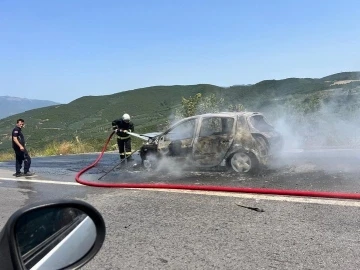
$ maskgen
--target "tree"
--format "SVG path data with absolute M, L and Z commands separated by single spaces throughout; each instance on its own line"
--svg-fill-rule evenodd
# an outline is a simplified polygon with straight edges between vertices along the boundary
M 182 98 L 181 106 L 175 111 L 175 119 L 179 119 L 192 116 L 199 114 L 211 113 L 215 113 L 223 111 L 245 111 L 245 107 L 241 104 L 236 104 L 226 105 L 224 98 L 220 97 L 213 93 L 207 96 L 202 96 L 201 92 L 197 94 L 188 98 Z
M 202 97 L 202 94 L 200 93 L 195 94 L 197 95 L 191 96 L 187 99 L 183 97 L 182 96 L 181 107 L 176 110 L 175 114 L 176 118 L 183 118 L 192 116 L 196 114 L 196 111 Z

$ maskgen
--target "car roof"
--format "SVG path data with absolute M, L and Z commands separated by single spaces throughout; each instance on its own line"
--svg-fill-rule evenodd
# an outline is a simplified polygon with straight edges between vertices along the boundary
M 185 121 L 192 119 L 197 119 L 205 117 L 234 117 L 241 116 L 248 117 L 252 116 L 259 115 L 263 116 L 263 114 L 259 112 L 248 112 L 245 111 L 241 112 L 227 112 L 211 113 L 201 114 L 183 118 L 173 123 L 170 127 L 166 129 L 166 131 L 161 132 L 161 134 L 173 128 L 177 125 Z
M 262 116 L 263 114 L 259 112 L 249 112 L 243 111 L 245 112 L 227 112 L 211 113 L 201 114 L 188 117 L 182 119 L 172 124 L 170 128 L 171 128 L 180 123 L 190 119 L 196 119 L 206 117 L 234 117 L 241 116 L 248 117 L 257 115 L 261 115 Z
M 243 111 L 245 112 L 225 112 L 213 113 L 209 113 L 193 116 L 194 117 L 214 117 L 219 116 L 219 117 L 223 116 L 230 117 L 243 116 L 247 117 L 255 115 L 262 115 L 262 113 L 258 112 L 249 112 Z M 188 117 L 191 118 L 193 117 Z

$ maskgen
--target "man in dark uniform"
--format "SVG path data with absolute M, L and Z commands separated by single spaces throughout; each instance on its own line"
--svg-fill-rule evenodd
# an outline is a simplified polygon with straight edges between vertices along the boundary
M 24 120 L 22 119 L 18 119 L 15 127 L 12 132 L 12 146 L 15 152 L 16 160 L 16 171 L 15 175 L 16 177 L 25 176 L 31 176 L 35 174 L 31 172 L 30 173 L 31 159 L 25 147 L 25 139 L 23 134 L 22 133 L 22 129 L 24 126 Z M 23 162 L 24 164 L 24 173 L 21 172 L 22 164 Z
M 125 113 L 122 117 L 121 119 L 114 120 L 112 123 L 113 131 L 114 129 L 117 135 L 117 142 L 119 150 L 120 155 L 120 159 L 122 160 L 126 157 L 128 158 L 131 154 L 131 136 L 126 132 L 134 132 L 134 125 L 130 120 L 130 115 Z

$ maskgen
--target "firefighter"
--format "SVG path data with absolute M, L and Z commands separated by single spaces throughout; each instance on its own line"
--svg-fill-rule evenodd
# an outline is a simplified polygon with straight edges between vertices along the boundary
M 131 154 L 131 136 L 126 132 L 134 132 L 134 125 L 130 120 L 130 115 L 126 113 L 121 117 L 123 118 L 115 120 L 112 123 L 113 131 L 114 129 L 117 135 L 117 142 L 121 160 L 125 159 L 125 156 L 128 160 L 132 159 L 129 157 Z

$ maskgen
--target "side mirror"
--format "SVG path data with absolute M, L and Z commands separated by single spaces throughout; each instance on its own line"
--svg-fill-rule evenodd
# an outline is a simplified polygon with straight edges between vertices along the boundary
M 58 200 L 24 207 L 13 214 L 8 221 L 1 232 L 0 239 L 0 263 L 1 269 L 78 269 L 83 266 L 93 258 L 101 248 L 105 238 L 105 223 L 100 213 L 91 205 L 81 201 L 73 200 Z

